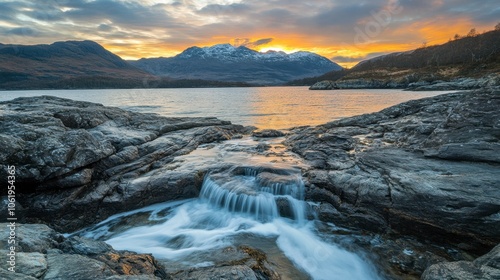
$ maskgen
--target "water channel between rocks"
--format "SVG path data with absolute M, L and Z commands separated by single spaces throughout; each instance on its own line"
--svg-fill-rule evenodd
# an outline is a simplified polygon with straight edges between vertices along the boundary
M 247 246 L 263 251 L 272 267 L 284 279 L 349 279 L 381 279 L 374 266 L 364 256 L 364 252 L 351 252 L 331 241 L 324 229 L 329 227 L 315 218 L 314 203 L 304 201 L 304 185 L 301 178 L 301 168 L 306 167 L 297 156 L 285 152 L 279 138 L 259 142 L 248 137 L 212 145 L 203 145 L 190 154 L 176 158 L 167 168 L 174 170 L 203 165 L 212 171 L 206 175 L 198 198 L 157 204 L 113 216 L 98 224 L 74 234 L 106 241 L 116 249 L 136 251 L 142 253 L 151 253 L 166 266 L 168 271 L 178 271 L 196 267 L 205 267 L 224 264 L 234 259 L 236 252 L 229 249 Z M 266 144 L 266 152 L 257 154 L 254 149 Z

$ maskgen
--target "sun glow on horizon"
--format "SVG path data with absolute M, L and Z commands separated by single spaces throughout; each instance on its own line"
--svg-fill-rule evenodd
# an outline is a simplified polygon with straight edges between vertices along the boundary
M 432 45 L 445 43 L 456 34 L 464 35 L 474 26 L 472 20 L 465 18 L 456 21 L 452 24 L 448 24 L 446 28 L 441 25 L 448 19 L 441 17 L 432 20 L 409 24 L 386 32 L 387 39 L 382 40 L 378 38 L 360 44 L 352 43 L 329 41 L 317 36 L 304 37 L 293 34 L 276 34 L 268 32 L 253 34 L 247 38 L 249 44 L 235 44 L 246 46 L 251 49 L 264 53 L 269 51 L 282 52 L 289 54 L 299 51 L 309 51 L 325 57 L 345 68 L 351 68 L 361 61 L 389 53 L 408 51 L 421 47 L 425 43 Z M 204 47 L 219 44 L 230 43 L 234 45 L 237 39 L 228 35 L 212 37 L 208 40 L 201 39 L 188 43 L 182 42 L 168 43 L 152 39 L 126 39 L 119 41 L 95 40 L 107 49 L 126 60 L 137 60 L 142 58 L 165 57 L 172 57 L 179 54 L 189 47 L 195 46 Z M 480 33 L 492 28 L 487 25 L 475 25 L 476 30 Z M 268 42 L 261 44 L 251 44 L 255 42 L 259 42 L 260 38 L 273 38 Z M 414 34 L 414 36 L 407 35 Z

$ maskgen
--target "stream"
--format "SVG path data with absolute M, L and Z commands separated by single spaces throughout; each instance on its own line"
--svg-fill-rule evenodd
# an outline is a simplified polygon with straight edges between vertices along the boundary
M 263 251 L 272 267 L 284 279 L 381 279 L 374 265 L 360 252 L 349 251 L 331 240 L 320 229 L 326 225 L 315 218 L 314 203 L 304 201 L 305 186 L 302 181 L 300 165 L 294 159 L 278 153 L 281 158 L 290 161 L 276 163 L 276 158 L 269 155 L 260 158 L 245 151 L 245 147 L 255 146 L 256 142 L 250 139 L 239 139 L 225 142 L 216 146 L 203 146 L 190 154 L 182 157 L 171 165 L 189 169 L 190 164 L 202 164 L 200 160 L 209 165 L 223 161 L 230 164 L 228 168 L 221 168 L 206 175 L 198 198 L 157 204 L 112 216 L 98 224 L 80 231 L 74 234 L 105 241 L 118 250 L 129 250 L 141 253 L 151 253 L 166 266 L 168 272 L 217 265 L 232 257 L 223 253 L 225 248 L 244 245 Z M 271 143 L 271 151 L 277 152 L 280 148 L 279 139 Z M 253 160 L 245 160 L 248 156 Z

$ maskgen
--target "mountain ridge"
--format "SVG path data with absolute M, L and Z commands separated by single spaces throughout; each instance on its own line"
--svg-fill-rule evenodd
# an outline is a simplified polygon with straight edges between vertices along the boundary
M 310 76 L 312 74 L 322 74 L 329 71 L 337 71 L 343 69 L 339 65 L 322 56 L 309 52 L 302 51 L 289 54 L 275 51 L 259 52 L 243 46 L 236 47 L 229 44 L 220 44 L 208 47 L 200 47 L 194 46 L 188 48 L 176 56 L 170 57 L 146 58 L 127 62 L 151 74 L 159 76 L 166 76 L 174 78 L 201 79 L 251 83 L 268 85 L 281 84 L 297 78 Z
M 82 88 L 92 88 L 101 85 L 108 88 L 105 84 L 112 85 L 108 82 L 113 80 L 112 84 L 123 84 L 127 87 L 131 86 L 131 82 L 136 83 L 151 76 L 151 75 L 131 65 L 116 55 L 110 52 L 96 42 L 86 40 L 84 41 L 75 41 L 55 42 L 51 44 L 29 45 L 0 45 L 0 88 L 11 89 L 64 88 L 64 81 L 84 80 L 87 85 L 80 83 Z
M 159 67 L 154 65 L 148 69 L 141 69 L 133 65 L 130 61 L 126 61 L 97 43 L 89 40 L 82 41 L 63 41 L 50 44 L 27 45 L 5 44 L 0 43 L 0 89 L 23 89 L 124 88 L 173 87 L 213 87 L 252 86 L 264 84 L 281 84 L 294 78 L 297 74 L 310 76 L 311 73 L 323 73 L 341 67 L 327 59 L 316 54 L 307 52 L 298 52 L 291 54 L 273 51 L 261 53 L 243 46 L 237 47 L 227 44 L 223 44 L 210 47 L 191 47 L 176 56 L 180 60 L 174 65 L 173 69 L 181 73 L 177 75 L 157 75 L 151 70 Z M 251 72 L 239 71 L 239 75 L 231 76 L 242 64 Z M 211 73 L 196 73 L 196 69 L 203 68 Z M 249 59 L 258 60 L 258 63 L 247 63 Z M 155 58 L 161 62 L 171 58 Z M 148 61 L 151 59 L 145 58 L 138 61 Z

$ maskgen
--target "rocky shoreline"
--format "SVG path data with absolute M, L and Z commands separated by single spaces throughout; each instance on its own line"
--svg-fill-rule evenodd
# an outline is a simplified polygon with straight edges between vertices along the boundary
M 422 76 L 415 74 L 409 74 L 396 79 L 364 78 L 358 78 L 342 79 L 334 81 L 328 80 L 320 81 L 310 86 L 309 90 L 324 90 L 347 89 L 404 89 L 412 91 L 441 91 L 464 90 L 471 90 L 490 87 L 500 87 L 500 75 L 496 74 L 491 74 L 477 78 L 467 77 L 455 78 L 447 80 L 443 80 L 433 76 L 426 75 Z
M 390 277 L 397 279 L 415 279 L 429 267 L 422 279 L 436 279 L 459 272 L 454 266 L 460 266 L 462 275 L 468 273 L 477 279 L 495 279 L 500 273 L 498 247 L 481 259 L 471 262 L 474 257 L 484 254 L 500 243 L 500 91 L 483 89 L 478 91 L 448 94 L 404 103 L 379 112 L 335 121 L 321 126 L 295 128 L 285 133 L 277 131 L 260 131 L 252 136 L 260 143 L 251 149 L 252 153 L 278 157 L 283 155 L 272 150 L 266 139 L 283 136 L 285 148 L 301 157 L 306 164 L 302 169 L 306 187 L 306 199 L 316 202 L 319 219 L 350 229 L 360 230 L 372 236 L 380 236 L 383 241 L 378 245 L 359 239 L 381 256 L 380 265 L 397 267 Z M 255 128 L 236 125 L 213 118 L 166 118 L 151 114 L 135 113 L 91 103 L 45 96 L 0 102 L 1 177 L 6 177 L 7 164 L 17 167 L 17 214 L 26 230 L 44 232 L 47 240 L 43 248 L 22 247 L 27 259 L 46 260 L 30 263 L 39 270 L 24 275 L 38 279 L 60 279 L 65 271 L 56 273 L 50 262 L 55 259 L 84 261 L 103 268 L 101 277 L 108 279 L 140 279 L 195 279 L 200 275 L 225 275 L 230 279 L 279 279 L 264 257 L 252 248 L 231 248 L 233 260 L 215 267 L 173 272 L 164 270 L 152 256 L 116 251 L 104 243 L 75 237 L 66 238 L 40 223 L 46 224 L 60 232 L 71 232 L 103 220 L 111 215 L 159 202 L 197 197 L 206 172 L 227 166 L 202 165 L 188 168 L 177 168 L 172 165 L 175 158 L 192 152 L 201 144 L 213 144 L 251 134 Z M 89 252 L 86 247 L 106 249 L 98 252 Z M 435 264 L 443 261 L 459 261 L 459 263 Z M 2 277 L 10 277 L 5 270 Z M 2 205 L 2 216 L 7 205 Z

